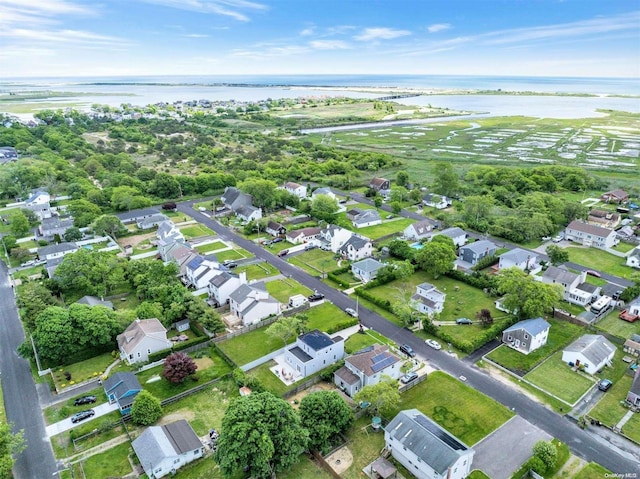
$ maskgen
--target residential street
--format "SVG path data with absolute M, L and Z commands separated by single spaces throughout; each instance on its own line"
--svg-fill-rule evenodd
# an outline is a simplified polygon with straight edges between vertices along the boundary
M 476 366 L 457 359 L 442 351 L 433 350 L 411 332 L 392 323 L 376 313 L 360 306 L 359 311 L 360 320 L 364 325 L 377 331 L 399 344 L 406 343 L 412 346 L 419 356 L 428 360 L 434 367 L 442 370 L 456 377 L 464 376 L 470 386 L 512 409 L 528 421 L 567 444 L 575 454 L 584 459 L 597 462 L 613 472 L 619 473 L 640 472 L 640 450 L 623 451 L 612 446 L 600 437 L 578 428 L 576 424 L 521 394 L 517 390 L 491 378 Z M 285 274 L 311 289 L 323 293 L 328 301 L 332 302 L 341 309 L 348 307 L 355 308 L 356 304 L 355 300 L 332 288 L 254 243 L 238 236 L 209 217 L 192 208 L 193 201 L 178 204 L 178 210 L 192 217 L 224 238 L 231 240 L 257 257 L 269 262 Z
M 13 290 L 10 284 L 6 265 L 0 261 L 0 321 L 3 333 L 0 337 L 0 370 L 7 420 L 14 424 L 14 430 L 24 430 L 27 447 L 18 457 L 13 470 L 16 479 L 49 478 L 57 471 L 57 465 L 45 432 L 45 428 L 38 397 L 28 361 L 19 357 L 16 350 L 24 339 L 24 332 L 18 316 Z

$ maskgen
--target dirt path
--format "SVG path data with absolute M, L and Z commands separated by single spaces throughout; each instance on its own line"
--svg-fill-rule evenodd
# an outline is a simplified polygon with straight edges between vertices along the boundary
M 540 401 L 534 394 L 521 388 L 518 388 L 516 384 L 508 378 L 506 373 L 494 367 L 485 361 L 483 362 L 488 367 L 484 368 L 493 379 L 495 379 L 501 382 L 506 385 L 518 390 L 522 394 L 539 403 Z
M 134 247 L 141 242 L 145 240 L 156 236 L 155 232 L 143 234 L 123 238 L 118 240 L 118 242 L 123 248 L 129 245 Z

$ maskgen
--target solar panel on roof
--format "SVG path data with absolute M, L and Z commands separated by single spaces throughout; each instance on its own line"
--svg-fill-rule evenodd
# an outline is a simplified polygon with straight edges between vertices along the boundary
M 374 372 L 378 372 L 382 370 L 395 362 L 395 358 L 391 356 L 384 358 L 383 360 L 373 364 L 371 368 Z
M 387 357 L 387 354 L 383 352 L 372 357 L 372 359 L 371 359 L 373 363 L 377 363 L 377 362 L 381 361 Z
M 459 442 L 454 438 L 442 430 L 437 426 L 426 418 L 423 416 L 417 415 L 413 417 L 415 421 L 426 429 L 436 437 L 450 447 L 455 450 L 467 450 L 467 447 Z

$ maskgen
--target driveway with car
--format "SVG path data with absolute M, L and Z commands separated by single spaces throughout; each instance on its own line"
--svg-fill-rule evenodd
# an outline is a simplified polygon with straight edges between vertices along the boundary
M 80 421 L 74 424 L 71 420 L 71 415 L 70 417 L 46 427 L 46 433 L 48 438 L 71 429 L 76 426 L 96 419 L 118 409 L 118 403 L 111 404 L 107 403 L 104 403 L 92 408 L 88 405 L 82 406 L 77 406 L 77 412 L 74 408 L 74 414 L 81 411 L 91 409 L 95 410 L 95 415 L 89 418 Z

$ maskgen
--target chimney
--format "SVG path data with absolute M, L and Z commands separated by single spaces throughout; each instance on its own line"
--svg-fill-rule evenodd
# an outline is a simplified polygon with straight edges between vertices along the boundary
M 247 284 L 247 282 L 246 271 L 239 273 L 240 284 Z

